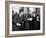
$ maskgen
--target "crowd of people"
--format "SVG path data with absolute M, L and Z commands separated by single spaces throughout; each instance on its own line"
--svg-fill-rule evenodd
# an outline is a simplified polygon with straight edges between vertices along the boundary
M 34 10 L 30 15 L 29 12 L 29 8 L 21 8 L 20 10 L 19 8 L 19 13 L 16 12 L 16 13 L 12 15 L 12 29 L 13 31 L 17 31 L 30 30 L 40 30 L 40 16 L 39 12 L 40 14 L 40 9 L 39 8 L 35 8 L 35 12 Z M 15 10 L 12 10 L 12 14 L 14 11 Z M 25 10 L 26 10 L 26 11 L 25 12 Z

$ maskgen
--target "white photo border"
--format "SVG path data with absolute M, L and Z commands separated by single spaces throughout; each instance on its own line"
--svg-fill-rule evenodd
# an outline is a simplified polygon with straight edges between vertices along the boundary
M 43 33 L 43 6 L 41 5 L 28 5 L 24 4 L 26 5 L 20 4 L 10 4 L 9 16 L 10 25 L 9 26 L 9 34 L 22 34 L 33 33 Z M 24 31 L 12 31 L 12 6 L 24 7 L 33 7 L 40 8 L 40 30 L 36 30 Z

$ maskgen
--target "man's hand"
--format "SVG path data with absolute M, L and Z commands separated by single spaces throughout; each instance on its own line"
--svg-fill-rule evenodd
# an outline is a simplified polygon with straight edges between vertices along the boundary
M 32 18 L 28 18 L 26 19 L 32 21 Z
M 17 26 L 21 26 L 21 24 L 20 23 L 16 23 Z

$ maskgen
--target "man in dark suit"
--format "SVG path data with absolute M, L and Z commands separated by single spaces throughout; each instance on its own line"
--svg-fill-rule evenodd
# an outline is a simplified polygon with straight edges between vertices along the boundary
M 23 30 L 24 28 L 24 23 L 22 21 L 23 18 L 21 18 L 21 14 L 23 14 L 23 9 L 21 9 L 20 8 L 19 13 L 18 15 L 16 11 L 16 14 L 12 15 L 12 30 L 14 31 Z

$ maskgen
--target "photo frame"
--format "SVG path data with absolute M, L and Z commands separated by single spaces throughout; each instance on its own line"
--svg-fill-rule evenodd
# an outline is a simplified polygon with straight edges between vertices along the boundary
M 34 36 L 34 35 L 44 35 L 45 34 L 45 4 L 44 3 L 34 3 L 34 2 L 19 2 L 19 1 L 7 1 L 5 2 L 5 35 L 6 37 L 12 37 L 13 36 L 13 37 L 18 37 L 18 36 Z M 22 17 L 22 18 L 18 17 L 17 15 L 19 14 L 20 16 L 25 15 L 25 17 Z M 13 15 L 15 15 L 14 19 L 13 19 Z M 16 14 L 18 14 L 16 15 Z M 19 20 L 19 19 L 21 19 Z M 30 20 L 30 22 L 29 21 Z M 15 23 L 13 24 L 13 23 Z M 18 18 L 17 18 L 18 17 Z M 35 18 L 34 18 L 35 17 Z M 38 18 L 37 18 L 38 17 Z M 29 18 L 29 19 L 28 19 Z M 37 18 L 37 19 L 36 18 Z M 17 20 L 16 20 L 17 19 Z M 27 19 L 28 19 L 28 20 Z M 37 19 L 38 19 L 38 20 Z M 40 20 L 39 20 L 40 19 Z M 17 25 L 16 24 L 17 24 Z

